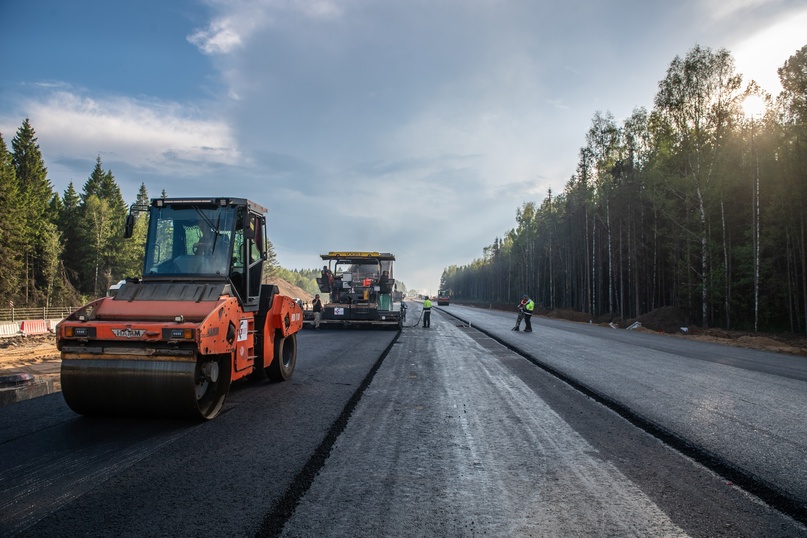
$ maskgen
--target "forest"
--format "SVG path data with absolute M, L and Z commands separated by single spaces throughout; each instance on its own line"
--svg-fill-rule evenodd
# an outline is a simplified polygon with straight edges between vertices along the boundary
M 595 112 L 575 169 L 561 193 L 549 192 L 541 203 L 526 202 L 516 210 L 515 227 L 482 249 L 482 256 L 466 265 L 444 268 L 440 289 L 449 289 L 455 300 L 484 303 L 515 303 L 525 292 L 546 308 L 576 310 L 607 321 L 634 319 L 661 307 L 678 307 L 691 325 L 738 330 L 807 333 L 807 45 L 794 53 L 777 71 L 783 89 L 778 96 L 770 96 L 751 81 L 745 84 L 729 51 L 695 46 L 683 57 L 674 57 L 658 87 L 652 110 L 638 107 L 620 124 L 610 112 Z
M 26 118 L 11 141 L 11 151 L 0 133 L 0 233 L 0 295 L 16 307 L 79 306 L 89 300 L 104 295 L 111 285 L 124 278 L 141 276 L 146 235 L 146 214 L 134 212 L 136 220 L 133 238 L 123 239 L 123 227 L 129 208 L 111 171 L 104 169 L 99 155 L 92 171 L 79 192 L 71 181 L 62 195 L 54 192 L 33 127 Z M 268 245 L 268 262 L 263 279 L 282 278 L 312 293 L 317 293 L 316 270 L 287 270 L 278 265 L 271 241 Z M 145 184 L 141 185 L 134 204 L 148 204 L 149 196 Z

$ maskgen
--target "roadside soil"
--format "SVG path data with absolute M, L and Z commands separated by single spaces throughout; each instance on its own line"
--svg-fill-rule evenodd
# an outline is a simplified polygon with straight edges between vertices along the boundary
M 36 379 L 52 379 L 55 390 L 60 390 L 60 370 L 61 360 L 59 352 L 56 347 L 55 334 L 48 333 L 41 335 L 19 336 L 4 338 L 0 338 L 0 377 L 15 374 L 25 373 L 33 375 Z

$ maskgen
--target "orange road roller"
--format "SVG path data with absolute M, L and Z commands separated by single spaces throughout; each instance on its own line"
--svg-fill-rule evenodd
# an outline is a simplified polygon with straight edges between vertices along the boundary
M 303 311 L 292 298 L 279 294 L 277 286 L 262 283 L 263 267 L 267 258 L 266 209 L 244 198 L 155 198 L 147 205 L 133 205 L 126 219 L 124 237 L 145 233 L 145 255 L 141 278 L 128 278 L 112 295 L 95 300 L 72 313 L 57 326 L 57 344 L 62 357 L 61 374 L 62 393 L 69 407 L 82 415 L 166 417 L 201 419 L 212 419 L 221 411 L 232 382 L 248 377 L 285 381 L 292 376 L 297 360 L 297 333 L 303 326 Z

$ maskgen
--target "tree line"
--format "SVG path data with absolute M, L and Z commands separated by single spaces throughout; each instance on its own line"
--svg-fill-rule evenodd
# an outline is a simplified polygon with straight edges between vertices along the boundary
M 147 229 L 146 212 L 136 212 L 133 238 L 123 239 L 124 222 L 129 210 L 111 170 L 104 170 L 100 156 L 79 193 L 72 181 L 61 195 L 55 192 L 50 181 L 34 128 L 26 118 L 11 141 L 11 151 L 0 133 L 0 263 L 0 296 L 13 302 L 15 306 L 75 306 L 106 293 L 110 285 L 124 278 L 141 276 Z M 279 268 L 273 246 L 270 241 L 265 278 L 271 278 Z M 134 204 L 147 205 L 150 201 L 146 185 L 142 182 Z M 161 196 L 167 197 L 164 189 Z
M 446 267 L 440 285 L 461 301 L 512 302 L 526 292 L 548 308 L 575 309 L 599 318 L 629 320 L 663 306 L 681 307 L 691 324 L 729 329 L 807 332 L 807 62 L 807 45 L 796 52 L 777 70 L 783 90 L 776 98 L 762 91 L 753 81 L 744 85 L 730 52 L 695 46 L 683 58 L 676 57 L 659 83 L 652 110 L 637 107 L 629 117 L 619 124 L 610 112 L 595 112 L 575 169 L 560 195 L 550 191 L 541 203 L 525 202 L 516 212 L 516 226 L 483 250 L 483 256 L 464 266 Z M 764 110 L 756 115 L 743 108 L 755 98 L 764 103 Z
M 133 238 L 123 239 L 123 228 L 130 206 L 126 204 L 112 171 L 104 169 L 99 155 L 91 173 L 79 192 L 72 181 L 61 195 L 54 193 L 33 126 L 25 119 L 12 140 L 10 152 L 0 132 L 0 222 L 0 296 L 14 302 L 15 306 L 75 306 L 106 293 L 109 286 L 127 277 L 141 275 L 147 230 L 146 213 L 136 212 Z M 321 275 L 318 269 L 284 269 L 278 263 L 271 240 L 268 244 L 268 262 L 265 267 L 264 282 L 280 277 L 312 294 L 320 293 L 315 278 Z M 142 182 L 134 203 L 140 206 L 148 204 L 150 199 L 146 186 Z M 168 196 L 163 188 L 161 197 Z

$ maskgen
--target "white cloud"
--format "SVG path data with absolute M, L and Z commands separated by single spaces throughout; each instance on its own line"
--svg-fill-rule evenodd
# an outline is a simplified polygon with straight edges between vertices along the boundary
M 771 3 L 771 0 L 706 0 L 705 4 L 707 11 L 711 13 L 712 18 L 718 21 L 728 18 L 746 11 L 761 7 Z
M 232 52 L 241 46 L 243 43 L 239 30 L 233 27 L 233 21 L 228 18 L 224 18 L 213 21 L 206 29 L 198 30 L 187 38 L 189 42 L 195 45 L 206 54 L 226 54 Z
M 777 71 L 785 62 L 793 54 L 807 43 L 807 8 L 795 16 L 789 15 L 761 31 L 749 36 L 730 48 L 735 59 L 738 71 L 743 74 L 746 81 L 754 80 L 764 89 L 775 96 L 782 90 Z
M 279 20 L 300 15 L 306 18 L 326 19 L 341 16 L 342 10 L 339 3 L 331 0 L 282 0 L 242 1 L 221 0 L 210 2 L 214 9 L 219 11 L 223 14 L 213 19 L 206 28 L 199 29 L 187 37 L 188 41 L 199 48 L 204 53 L 210 55 L 230 54 L 244 47 L 246 42 L 252 35 Z
M 38 132 L 47 133 L 47 142 L 43 141 L 49 148 L 49 157 L 85 155 L 89 152 L 114 155 L 117 162 L 124 162 L 138 170 L 164 170 L 168 168 L 178 168 L 177 172 L 182 175 L 193 174 L 193 162 L 201 165 L 237 163 L 240 156 L 227 124 L 213 119 L 194 119 L 198 111 L 188 110 L 176 103 L 139 101 L 131 98 L 118 97 L 103 99 L 83 97 L 66 91 L 52 93 L 43 101 L 27 103 L 24 108 Z

